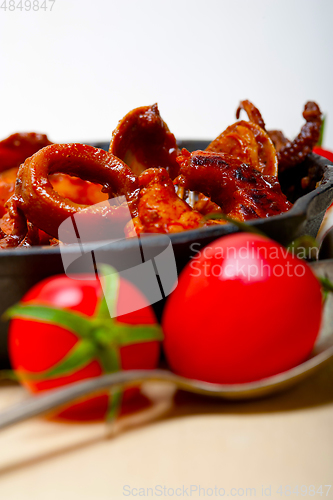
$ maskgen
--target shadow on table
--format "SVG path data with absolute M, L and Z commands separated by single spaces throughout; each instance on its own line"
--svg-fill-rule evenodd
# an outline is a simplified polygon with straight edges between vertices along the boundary
M 176 418 L 180 416 L 191 415 L 199 415 L 211 413 L 240 414 L 266 413 L 291 411 L 305 409 L 333 403 L 333 359 L 323 367 L 303 381 L 292 387 L 275 394 L 261 398 L 240 401 L 222 400 L 219 398 L 192 394 L 181 390 L 176 393 L 175 398 L 175 405 L 169 418 Z

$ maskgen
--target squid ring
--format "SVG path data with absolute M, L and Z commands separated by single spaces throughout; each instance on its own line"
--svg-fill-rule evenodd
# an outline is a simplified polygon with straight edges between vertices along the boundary
M 87 209 L 89 205 L 77 204 L 68 199 L 61 196 L 55 191 L 47 176 L 53 173 L 65 173 L 103 186 L 103 191 L 108 192 L 110 197 L 115 196 L 125 196 L 129 206 L 131 213 L 135 215 L 137 198 L 139 191 L 138 179 L 124 163 L 116 157 L 105 151 L 91 146 L 79 144 L 53 144 L 42 149 L 26 160 L 19 168 L 15 189 L 12 202 L 21 210 L 29 221 L 53 237 L 58 238 L 58 226 L 67 218 L 82 210 Z

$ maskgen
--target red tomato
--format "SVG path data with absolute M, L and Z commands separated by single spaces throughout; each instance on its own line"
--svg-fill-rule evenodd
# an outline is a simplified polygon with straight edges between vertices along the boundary
M 12 366 L 16 370 L 23 384 L 34 393 L 58 387 L 84 379 L 98 376 L 106 371 L 97 355 L 84 365 L 63 375 L 49 378 L 47 372 L 58 365 L 81 339 L 77 333 L 61 326 L 40 320 L 36 321 L 32 319 L 19 319 L 20 313 L 14 313 L 9 330 L 9 349 Z M 21 301 L 19 307 L 27 305 L 51 306 L 63 310 L 79 313 L 85 318 L 92 320 L 103 297 L 103 293 L 99 281 L 95 280 L 74 280 L 62 275 L 47 279 L 39 283 L 30 290 Z M 156 325 L 156 319 L 153 310 L 139 290 L 130 283 L 121 278 L 119 288 L 116 305 L 117 311 L 124 310 L 124 304 L 130 300 L 135 300 L 140 309 L 116 318 L 116 324 L 133 325 L 132 330 L 137 325 Z M 121 368 L 125 370 L 134 369 L 152 369 L 156 367 L 159 356 L 159 342 L 154 340 L 118 346 Z M 109 394 L 100 395 L 70 406 L 59 413 L 59 417 L 67 419 L 82 420 L 101 419 L 105 417 L 108 408 Z M 123 403 L 129 402 L 129 396 L 133 395 L 133 390 L 127 390 L 124 395 Z M 93 345 L 97 338 L 92 327 L 91 336 Z M 98 349 L 107 350 L 108 346 L 101 345 Z M 31 374 L 40 374 L 38 378 L 30 377 Z M 109 335 L 108 331 L 104 331 L 103 335 Z M 123 404 L 122 411 L 127 411 Z
M 306 263 L 291 254 L 283 247 L 267 238 L 247 233 L 240 233 L 221 238 L 203 249 L 201 253 L 186 266 L 179 278 L 178 286 L 170 296 L 165 308 L 162 323 L 165 338 L 164 343 L 167 360 L 174 371 L 183 376 L 214 383 L 229 384 L 250 382 L 282 372 L 300 363 L 310 354 L 319 331 L 322 314 L 322 301 L 321 288 L 318 281 Z

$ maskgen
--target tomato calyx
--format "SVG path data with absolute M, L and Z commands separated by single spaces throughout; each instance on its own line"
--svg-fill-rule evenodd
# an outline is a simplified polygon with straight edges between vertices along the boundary
M 318 277 L 322 290 L 323 300 L 325 302 L 327 298 L 330 293 L 333 293 L 333 284 L 326 275 L 325 277 Z
M 17 382 L 18 380 L 18 378 L 14 370 L 6 369 L 2 370 L 0 370 L 0 382 L 4 380 L 5 381 L 12 381 Z
M 100 364 L 104 373 L 111 373 L 122 370 L 120 352 L 121 347 L 144 342 L 159 341 L 163 339 L 161 327 L 157 324 L 128 324 L 117 321 L 116 312 L 120 281 L 118 273 L 111 266 L 103 265 L 98 268 L 102 283 L 101 287 L 104 292 L 98 302 L 93 316 L 87 316 L 82 313 L 72 310 L 33 303 L 18 303 L 6 311 L 5 319 L 21 319 L 52 324 L 70 331 L 76 335 L 77 341 L 67 354 L 53 367 L 45 371 L 35 373 L 17 370 L 18 375 L 26 380 L 39 380 L 52 379 L 70 375 L 79 369 L 83 368 L 96 359 Z M 108 417 L 117 414 L 114 404 L 119 407 L 121 400 L 121 390 L 115 388 L 112 392 L 112 402 Z

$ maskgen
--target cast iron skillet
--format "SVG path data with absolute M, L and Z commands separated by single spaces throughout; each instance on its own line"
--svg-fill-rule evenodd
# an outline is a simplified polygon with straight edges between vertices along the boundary
M 333 164 L 327 160 L 315 154 L 310 154 L 304 162 L 293 171 L 286 172 L 284 177 L 280 179 L 283 190 L 288 193 L 292 202 L 297 198 L 291 210 L 286 213 L 264 219 L 253 220 L 249 223 L 285 246 L 298 236 L 305 234 L 316 236 L 326 210 L 331 203 L 333 196 Z M 20 300 L 30 287 L 44 278 L 64 272 L 60 249 L 56 247 L 36 247 L 31 248 L 8 250 L 0 250 L 0 316 L 9 307 Z M 238 231 L 237 227 L 230 224 L 226 224 L 174 234 L 170 235 L 176 262 L 178 273 L 196 253 L 201 248 L 221 236 Z M 107 243 L 99 249 L 99 260 L 111 264 L 120 271 L 124 262 L 138 264 L 136 248 L 131 239 Z M 7 354 L 7 332 L 8 324 L 0 320 L 0 369 L 9 365 Z M 155 257 L 165 249 L 165 237 L 158 235 L 153 235 L 145 239 L 145 244 Z M 321 180 L 321 185 L 305 194 L 302 193 L 300 181 L 309 171 L 312 176 L 312 185 Z M 188 141 L 179 141 L 180 147 L 185 147 L 191 151 L 205 148 L 210 141 Z M 164 304 L 164 299 L 153 305 L 156 313 L 160 319 Z M 108 150 L 109 143 L 95 143 L 94 146 Z M 85 247 L 86 252 L 94 251 L 94 244 L 90 244 Z M 75 246 L 66 248 L 68 254 L 77 252 Z

